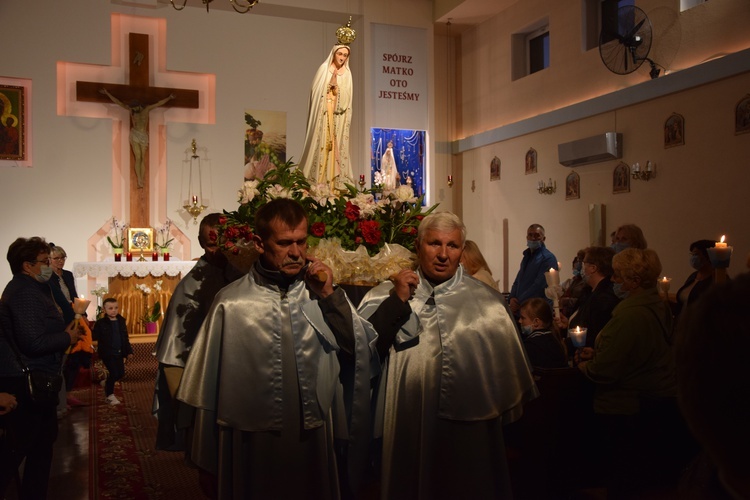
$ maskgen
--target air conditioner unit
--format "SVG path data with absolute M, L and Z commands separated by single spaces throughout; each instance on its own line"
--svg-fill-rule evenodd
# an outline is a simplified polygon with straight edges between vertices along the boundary
M 571 167 L 605 161 L 622 158 L 622 144 L 623 140 L 622 133 L 608 132 L 603 134 L 558 145 L 558 153 L 559 161 L 563 166 Z

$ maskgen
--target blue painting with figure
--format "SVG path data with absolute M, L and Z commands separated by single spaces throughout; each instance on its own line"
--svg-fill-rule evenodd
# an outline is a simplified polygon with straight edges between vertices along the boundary
M 403 184 L 410 184 L 416 196 L 422 196 L 425 192 L 425 169 L 426 131 L 412 130 L 377 128 L 371 128 L 371 182 L 373 187 L 379 186 L 386 190 L 392 190 Z

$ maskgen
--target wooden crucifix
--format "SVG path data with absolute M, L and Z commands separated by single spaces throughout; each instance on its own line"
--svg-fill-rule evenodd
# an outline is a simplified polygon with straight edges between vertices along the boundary
M 80 101 L 116 104 L 130 111 L 131 121 L 129 138 L 131 146 L 130 165 L 130 227 L 149 227 L 149 167 L 148 154 L 149 132 L 148 128 L 150 111 L 158 107 L 199 108 L 199 90 L 166 88 L 150 86 L 149 35 L 129 32 L 129 85 L 80 81 L 76 81 L 76 99 Z

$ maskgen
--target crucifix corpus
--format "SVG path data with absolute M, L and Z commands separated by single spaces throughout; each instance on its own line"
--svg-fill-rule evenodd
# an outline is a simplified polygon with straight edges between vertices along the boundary
M 115 103 L 130 112 L 130 130 L 129 137 L 131 148 L 130 164 L 131 193 L 130 201 L 131 225 L 147 225 L 149 209 L 148 176 L 149 112 L 159 107 L 199 108 L 199 94 L 197 90 L 156 87 L 150 86 L 149 59 L 149 35 L 129 32 L 129 84 L 116 84 L 80 81 L 76 81 L 76 100 L 88 102 Z

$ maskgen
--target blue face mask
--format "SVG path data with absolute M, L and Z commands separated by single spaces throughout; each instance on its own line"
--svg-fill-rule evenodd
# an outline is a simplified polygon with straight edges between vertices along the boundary
M 690 259 L 690 264 L 693 269 L 698 270 L 701 268 L 702 262 L 701 256 L 697 254 L 691 254 Z
M 620 242 L 616 242 L 611 245 L 611 247 L 615 252 L 616 254 L 626 249 L 626 248 L 630 248 L 630 245 L 626 243 Z
M 539 241 L 527 240 L 527 247 L 532 250 L 536 250 L 540 248 L 541 245 L 541 241 Z
M 533 331 L 533 327 L 530 325 L 522 325 L 521 328 L 522 335 L 526 336 L 530 335 Z
M 582 276 L 581 275 L 581 270 L 579 269 L 573 269 L 573 271 L 572 272 L 574 277 Z
M 616 296 L 620 299 L 624 299 L 628 297 L 630 293 L 630 291 L 624 290 L 622 288 L 623 283 L 613 283 L 613 291 Z

